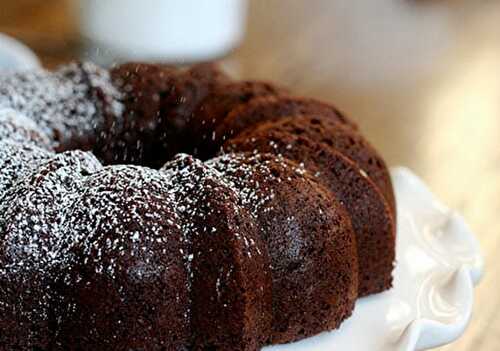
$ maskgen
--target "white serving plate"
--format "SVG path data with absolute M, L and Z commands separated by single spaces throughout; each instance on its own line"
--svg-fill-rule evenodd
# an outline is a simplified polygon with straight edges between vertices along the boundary
M 441 346 L 457 339 L 464 331 L 470 319 L 473 304 L 474 286 L 481 278 L 484 263 L 477 240 L 461 216 L 442 205 L 419 178 L 406 168 L 394 168 L 392 173 L 398 208 L 397 249 L 397 262 L 394 274 L 394 286 L 390 291 L 359 300 L 352 317 L 343 324 L 339 330 L 322 334 L 293 344 L 266 347 L 264 351 L 406 351 L 422 350 Z
M 25 45 L 15 39 L 4 34 L 0 33 L 0 73 L 5 70 L 26 70 L 40 67 L 40 62 L 34 53 Z

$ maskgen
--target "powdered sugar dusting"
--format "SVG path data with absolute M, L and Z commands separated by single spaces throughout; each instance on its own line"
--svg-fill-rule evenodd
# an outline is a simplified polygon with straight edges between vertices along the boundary
M 272 180 L 281 181 L 277 175 L 274 175 L 269 167 L 271 159 L 263 159 L 260 154 L 254 154 L 250 155 L 242 153 L 229 153 L 208 161 L 208 164 L 223 174 L 234 189 L 238 189 L 242 203 L 252 214 L 256 219 L 261 211 L 270 211 L 268 205 L 275 195 L 274 189 L 264 188 L 262 184 L 253 177 L 256 171 L 267 179 Z M 272 159 L 273 162 L 283 163 L 283 159 L 279 156 Z
M 210 216 L 225 217 L 217 207 L 211 203 L 212 199 L 211 195 L 215 192 L 224 199 L 238 217 L 243 217 L 247 208 L 241 206 L 240 192 L 224 176 L 221 172 L 205 163 L 186 154 L 180 154 L 164 166 L 160 171 L 169 176 L 169 182 L 170 190 L 173 195 L 183 219 L 182 226 L 185 237 L 190 246 L 194 236 L 211 235 L 219 235 L 216 227 L 199 226 Z M 234 232 L 234 238 L 241 240 L 246 250 L 246 255 L 261 254 L 252 238 L 247 238 L 244 233 L 240 233 L 239 228 L 233 227 L 228 223 L 228 229 Z M 190 251 L 187 256 L 187 264 L 190 268 L 194 254 Z
M 16 142 L 33 144 L 41 148 L 48 150 L 52 150 L 50 139 L 41 129 L 38 125 L 31 120 L 20 113 L 11 109 L 2 109 L 0 112 L 0 140 L 4 140 L 7 139 Z
M 0 203 L 5 192 L 9 189 L 19 180 L 30 174 L 40 165 L 50 159 L 54 154 L 31 144 L 23 144 L 7 139 L 5 140 L 0 140 Z
M 168 267 L 154 265 L 153 256 L 162 252 L 166 253 L 170 243 L 181 242 L 182 238 L 173 239 L 172 235 L 180 232 L 180 220 L 173 206 L 173 199 L 167 188 L 168 180 L 166 176 L 155 170 L 136 166 L 109 166 L 90 177 L 82 184 L 84 191 L 67 220 L 71 225 L 71 231 L 75 237 L 78 249 L 85 259 L 85 263 L 94 265 L 96 274 L 107 274 L 112 277 L 117 270 L 127 270 L 138 279 L 145 279 L 160 272 Z M 131 257 L 141 257 L 142 265 L 131 267 L 120 266 L 120 261 L 125 261 Z
M 59 149 L 80 139 L 85 139 L 95 136 L 105 125 L 106 114 L 112 115 L 114 119 L 119 119 L 123 108 L 119 102 L 120 95 L 112 85 L 107 71 L 89 63 L 72 63 L 52 73 L 44 70 L 21 72 L 0 76 L 0 108 L 11 108 L 23 114 L 34 121 L 51 140 L 53 147 Z
M 84 177 L 94 173 L 102 167 L 99 162 L 91 154 L 78 151 L 72 151 L 57 155 L 37 168 L 34 172 L 20 181 L 17 185 L 6 192 L 0 206 L 0 232 L 2 236 L 0 274 L 23 274 L 23 272 L 46 271 L 51 267 L 67 260 L 68 241 L 73 239 L 67 232 L 67 218 L 69 210 L 79 194 Z

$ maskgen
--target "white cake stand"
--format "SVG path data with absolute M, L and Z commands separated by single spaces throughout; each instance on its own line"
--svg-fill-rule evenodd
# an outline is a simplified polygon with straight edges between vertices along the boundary
M 454 341 L 465 331 L 471 315 L 474 295 L 474 285 L 478 283 L 483 271 L 483 261 L 478 242 L 460 215 L 448 209 L 441 204 L 418 177 L 406 168 L 394 168 L 392 174 L 398 207 L 397 252 L 397 261 L 394 273 L 394 286 L 390 291 L 359 300 L 353 316 L 343 324 L 339 330 L 322 334 L 293 344 L 266 347 L 264 351 L 352 351 L 407 351 L 422 350 L 437 347 Z

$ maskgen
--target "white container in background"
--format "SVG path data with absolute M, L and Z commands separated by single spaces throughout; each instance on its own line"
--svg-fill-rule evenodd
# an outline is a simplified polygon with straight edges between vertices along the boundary
M 36 55 L 26 46 L 17 40 L 0 32 L 0 73 L 3 71 L 14 71 L 35 69 L 40 67 L 40 63 Z
M 103 50 L 105 55 L 113 55 L 116 59 L 166 61 L 174 62 L 207 60 L 223 55 L 235 47 L 241 40 L 244 34 L 247 4 L 247 0 L 79 0 L 76 7 L 80 17 L 82 35 L 96 47 Z

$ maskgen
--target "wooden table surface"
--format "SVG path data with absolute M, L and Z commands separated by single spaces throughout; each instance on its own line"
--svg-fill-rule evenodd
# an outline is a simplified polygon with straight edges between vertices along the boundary
M 297 92 L 331 101 L 355 119 L 391 165 L 405 165 L 421 176 L 447 205 L 463 213 L 480 240 L 487 263 L 486 276 L 477 289 L 473 320 L 464 336 L 458 341 L 442 350 L 500 351 L 500 294 L 496 285 L 500 280 L 500 238 L 498 225 L 500 216 L 500 3 L 494 0 L 385 0 L 379 1 L 353 0 L 252 0 L 249 12 L 248 31 L 244 44 L 222 61 L 226 67 L 240 77 L 268 79 L 287 85 Z M 46 65 L 52 66 L 79 56 L 79 43 L 74 17 L 66 10 L 65 1 L 21 0 L 14 2 L 3 0 L 0 12 L 0 30 L 19 37 L 36 50 Z

